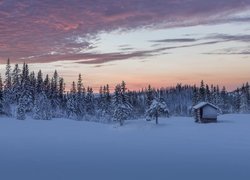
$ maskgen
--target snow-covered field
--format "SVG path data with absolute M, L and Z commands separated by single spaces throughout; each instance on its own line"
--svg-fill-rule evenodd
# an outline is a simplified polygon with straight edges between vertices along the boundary
M 174 117 L 167 119 L 160 119 L 159 125 L 142 120 L 126 121 L 123 127 L 112 124 L 104 124 L 63 119 L 54 119 L 49 121 L 43 120 L 33 120 L 29 119 L 24 121 L 7 118 L 0 118 L 0 180 L 90 180 L 94 179 L 103 180 L 124 180 L 181 180 L 185 179 L 196 180 L 250 180 L 250 115 L 224 115 L 219 117 L 219 122 L 211 124 L 196 124 L 192 118 Z

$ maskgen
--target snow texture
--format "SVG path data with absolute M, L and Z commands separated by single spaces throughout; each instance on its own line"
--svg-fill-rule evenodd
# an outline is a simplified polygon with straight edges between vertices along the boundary
M 7 180 L 78 180 L 87 179 L 91 180 L 95 179 L 102 180 L 153 180 L 151 179 L 164 180 L 168 179 L 177 180 L 189 179 L 196 180 L 207 180 L 216 179 L 236 180 L 234 179 L 246 180 L 250 180 L 250 115 L 246 114 L 236 115 L 232 114 L 228 115 L 219 116 L 218 123 L 204 124 L 196 124 L 192 118 L 179 117 L 165 118 L 160 119 L 160 124 L 156 125 L 152 122 L 148 122 L 144 120 L 135 120 L 125 121 L 124 126 L 119 126 L 112 124 L 105 124 L 82 121 L 76 121 L 64 119 L 55 119 L 47 121 L 27 119 L 24 121 L 17 120 L 10 118 L 0 118 L 0 180 Z

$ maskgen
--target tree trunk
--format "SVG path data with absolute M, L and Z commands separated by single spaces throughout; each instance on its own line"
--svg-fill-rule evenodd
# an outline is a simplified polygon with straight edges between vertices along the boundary
M 120 126 L 123 126 L 123 120 L 120 120 Z

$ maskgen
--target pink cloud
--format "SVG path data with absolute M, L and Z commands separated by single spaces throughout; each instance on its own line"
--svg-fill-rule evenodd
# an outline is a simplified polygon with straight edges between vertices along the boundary
M 9 57 L 17 61 L 23 61 L 22 57 L 39 57 L 43 56 L 49 59 L 47 61 L 55 60 L 53 56 L 49 56 L 51 51 L 59 50 L 69 56 L 73 56 L 72 49 L 79 47 L 79 43 L 76 43 L 69 39 L 73 36 L 79 36 L 83 37 L 90 34 L 94 35 L 102 31 L 110 31 L 118 29 L 126 29 L 141 28 L 152 25 L 156 28 L 179 26 L 190 26 L 199 24 L 216 23 L 221 23 L 229 21 L 240 21 L 243 19 L 226 19 L 227 15 L 233 12 L 238 12 L 250 7 L 250 0 L 222 0 L 218 1 L 196 0 L 131 0 L 113 0 L 107 1 L 97 0 L 87 1 L 89 0 L 55 1 L 30 1 L 26 0 L 22 1 L 15 0 L 11 1 L 6 1 L 0 0 L 0 43 L 1 47 L 0 52 L 0 60 L 5 60 Z M 87 48 L 85 41 L 82 46 Z M 76 53 L 74 60 L 79 56 Z M 243 20 L 248 22 L 250 21 L 245 19 Z

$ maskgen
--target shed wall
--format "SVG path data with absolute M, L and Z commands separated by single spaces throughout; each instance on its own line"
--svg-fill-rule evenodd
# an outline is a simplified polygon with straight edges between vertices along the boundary
M 208 105 L 207 105 L 203 107 L 203 113 L 202 118 L 214 119 L 217 118 L 217 109 L 214 108 Z

